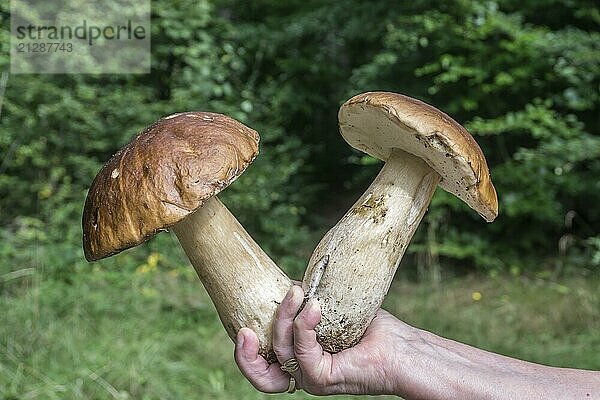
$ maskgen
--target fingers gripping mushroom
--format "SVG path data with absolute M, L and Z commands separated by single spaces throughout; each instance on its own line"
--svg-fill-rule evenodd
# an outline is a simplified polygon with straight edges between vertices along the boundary
M 169 116 L 161 119 L 143 131 L 110 159 L 94 179 L 86 200 L 83 216 L 83 245 L 87 260 L 92 261 L 107 257 L 142 243 L 162 230 L 172 229 L 214 303 L 221 320 L 229 336 L 233 339 L 241 327 L 250 327 L 259 337 L 261 354 L 273 362 L 275 358 L 271 348 L 271 323 L 277 306 L 291 286 L 291 281 L 262 250 L 215 195 L 233 182 L 258 155 L 259 134 L 234 119 L 219 114 L 199 112 L 188 112 Z
M 352 147 L 387 162 L 367 190 L 333 228 L 327 232 L 313 253 L 303 281 L 303 287 L 308 297 L 317 297 L 321 306 L 322 318 L 317 330 L 319 340 L 327 351 L 336 352 L 353 345 L 359 340 L 381 305 L 400 261 L 429 204 L 437 185 L 460 198 L 489 222 L 494 221 L 498 211 L 497 196 L 491 181 L 485 158 L 476 142 L 464 128 L 444 113 L 425 103 L 399 94 L 382 92 L 372 92 L 355 96 L 342 105 L 338 115 L 341 134 Z

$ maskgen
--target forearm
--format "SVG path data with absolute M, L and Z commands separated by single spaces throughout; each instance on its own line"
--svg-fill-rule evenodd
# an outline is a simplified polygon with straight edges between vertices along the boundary
M 407 325 L 403 325 L 394 341 L 396 344 L 394 353 L 389 361 L 390 368 L 385 372 L 394 383 L 394 393 L 409 399 L 525 399 L 593 399 L 600 398 L 600 373 L 596 372 L 549 367 L 518 360 L 485 351 L 434 335 L 428 332 L 413 328 L 407 329 Z

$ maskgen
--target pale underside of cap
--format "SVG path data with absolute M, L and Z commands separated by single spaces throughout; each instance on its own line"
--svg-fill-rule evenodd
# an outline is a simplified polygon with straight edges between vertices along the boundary
M 215 195 L 241 175 L 258 154 L 259 135 L 256 131 L 225 115 L 203 112 L 185 112 L 164 117 L 141 132 L 106 163 L 92 183 L 86 201 L 82 220 L 84 252 L 89 261 L 98 260 L 139 244 L 175 224 L 200 207 L 205 200 Z
M 491 180 L 488 167 L 481 149 L 467 130 L 443 112 L 423 102 L 397 93 L 381 92 L 368 92 L 353 97 L 341 106 L 338 115 L 341 134 L 351 146 L 381 160 L 386 161 L 394 149 L 399 149 L 414 155 L 422 159 L 441 176 L 440 186 L 464 201 L 488 222 L 494 221 L 498 214 L 498 204 L 496 192 Z

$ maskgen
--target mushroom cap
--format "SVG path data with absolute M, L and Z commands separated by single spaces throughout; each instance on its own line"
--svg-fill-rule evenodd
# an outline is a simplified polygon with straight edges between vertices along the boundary
M 467 130 L 446 114 L 432 106 L 410 97 L 395 93 L 385 92 L 367 92 L 353 97 L 341 106 L 338 115 L 341 135 L 353 147 L 381 160 L 386 161 L 394 149 L 400 149 L 422 159 L 441 176 L 440 186 L 465 202 L 488 222 L 494 221 L 498 214 L 498 206 L 497 195 L 491 179 L 485 158 L 479 146 Z
M 92 261 L 110 256 L 146 241 L 157 233 L 175 224 L 200 207 L 205 200 L 215 195 L 235 180 L 257 156 L 259 139 L 258 132 L 225 115 L 205 112 L 185 112 L 164 117 L 139 133 L 133 140 L 111 157 L 94 179 L 87 196 L 82 219 L 84 252 L 87 260 Z

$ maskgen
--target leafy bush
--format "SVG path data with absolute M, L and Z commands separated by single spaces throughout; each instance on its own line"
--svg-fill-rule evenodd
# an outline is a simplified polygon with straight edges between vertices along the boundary
M 466 269 L 498 270 L 553 267 L 556 259 L 591 253 L 600 227 L 600 143 L 598 118 L 600 59 L 597 11 L 588 1 L 554 2 L 541 9 L 538 2 L 463 0 L 456 2 L 425 0 L 395 4 L 359 2 L 249 2 L 237 0 L 168 1 L 154 0 L 153 7 L 151 75 L 11 75 L 3 106 L 0 142 L 0 217 L 5 265 L 27 267 L 36 264 L 24 254 L 34 254 L 52 261 L 54 269 L 71 268 L 81 260 L 79 220 L 86 190 L 102 164 L 137 132 L 159 117 L 180 110 L 206 110 L 226 113 L 257 129 L 262 135 L 261 155 L 243 177 L 222 194 L 224 201 L 266 250 L 294 276 L 299 277 L 317 237 L 343 213 L 343 209 L 372 178 L 380 164 L 352 151 L 337 134 L 336 110 L 341 103 L 356 92 L 381 89 L 400 92 L 426 100 L 465 124 L 476 136 L 489 161 L 500 199 L 500 216 L 494 224 L 486 225 L 460 201 L 439 190 L 410 250 L 414 262 L 433 268 L 440 263 Z M 0 38 L 0 69 L 8 69 L 8 33 L 2 30 Z M 0 4 L 0 19 L 8 24 L 8 1 Z M 126 257 L 146 257 L 153 244 Z M 22 236 L 33 228 L 38 236 L 29 242 Z M 169 249 L 162 251 L 181 261 L 181 252 Z M 588 258 L 579 264 L 593 268 Z

